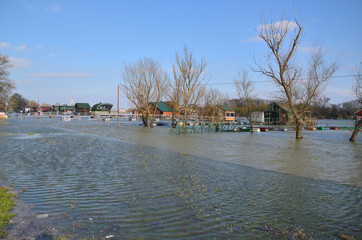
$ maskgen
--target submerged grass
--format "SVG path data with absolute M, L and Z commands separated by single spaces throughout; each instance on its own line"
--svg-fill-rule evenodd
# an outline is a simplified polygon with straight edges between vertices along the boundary
M 0 238 L 2 238 L 6 233 L 5 229 L 4 228 L 6 224 L 8 224 L 11 219 L 11 218 L 15 215 L 10 213 L 10 212 L 12 208 L 15 204 L 14 203 L 15 194 L 9 192 L 9 189 L 5 188 L 0 186 Z

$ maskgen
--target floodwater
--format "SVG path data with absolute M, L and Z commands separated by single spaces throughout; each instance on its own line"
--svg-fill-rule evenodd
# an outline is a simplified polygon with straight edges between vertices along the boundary
M 21 196 L 22 201 L 33 206 L 32 210 L 38 214 L 47 214 L 47 224 L 70 238 L 79 239 L 97 238 L 130 239 L 140 238 L 153 239 L 296 239 L 303 236 L 307 239 L 334 239 L 341 233 L 361 239 L 362 225 L 362 139 L 360 134 L 355 144 L 348 141 L 351 131 L 303 131 L 304 139 L 296 142 L 294 132 L 243 133 L 215 133 L 180 135 L 170 134 L 168 127 L 145 128 L 121 122 L 119 129 L 115 128 L 113 120 L 110 126 L 99 126 L 97 120 L 64 122 L 57 119 L 31 119 L 11 119 L 0 126 L 0 143 L 1 157 L 0 174 L 17 189 L 25 189 Z

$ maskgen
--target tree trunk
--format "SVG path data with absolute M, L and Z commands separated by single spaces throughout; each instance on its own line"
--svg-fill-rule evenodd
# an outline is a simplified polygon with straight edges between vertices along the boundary
M 176 113 L 172 112 L 172 125 L 171 123 L 172 127 L 172 128 L 176 128 L 175 118 L 174 114 Z
M 303 136 L 301 135 L 302 131 L 302 127 L 303 125 L 301 121 L 299 120 L 297 120 L 296 123 L 296 139 L 303 139 Z
M 148 127 L 148 115 L 143 113 L 142 112 L 142 116 L 141 116 L 143 124 L 145 127 Z
M 251 113 L 249 113 L 248 116 L 248 118 L 250 126 L 250 132 L 253 133 L 253 123 L 251 115 Z
M 183 126 L 182 127 L 183 133 L 187 133 L 186 128 L 187 122 L 187 118 L 188 114 L 187 116 L 187 111 L 186 109 L 184 114 L 186 115 L 184 115 Z
M 352 135 L 350 139 L 351 142 L 354 142 L 357 136 L 359 131 L 362 126 L 362 120 L 359 120 L 358 124 L 356 125 Z
M 154 119 L 151 115 L 150 120 L 150 127 L 153 128 Z

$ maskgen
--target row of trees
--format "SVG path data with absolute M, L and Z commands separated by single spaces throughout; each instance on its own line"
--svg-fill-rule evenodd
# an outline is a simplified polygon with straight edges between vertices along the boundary
M 282 16 L 279 22 L 275 22 L 273 17 L 263 22 L 258 33 L 260 38 L 264 40 L 269 50 L 262 63 L 255 61 L 254 71 L 259 73 L 274 81 L 275 85 L 281 90 L 280 98 L 287 102 L 294 116 L 297 129 L 296 134 L 297 139 L 302 138 L 301 132 L 302 130 L 304 113 L 309 110 L 314 100 L 321 96 L 326 85 L 337 69 L 337 62 L 327 63 L 321 47 L 315 49 L 310 62 L 307 66 L 303 66 L 297 60 L 297 49 L 300 44 L 303 29 L 296 18 L 292 22 Z M 147 126 L 147 119 L 151 115 L 150 102 L 158 102 L 166 96 L 182 111 L 185 124 L 188 116 L 206 96 L 216 92 L 212 89 L 208 95 L 204 85 L 207 81 L 205 72 L 206 62 L 203 58 L 197 61 L 193 54 L 185 47 L 182 54 L 176 53 L 173 62 L 173 79 L 169 80 L 168 76 L 161 70 L 160 65 L 155 63 L 152 59 L 140 59 L 137 63 L 125 65 L 122 76 L 123 80 L 122 86 L 124 94 L 142 113 L 145 126 Z M 253 86 L 245 71 L 241 74 L 239 73 L 235 81 L 235 85 L 240 99 L 246 101 L 246 115 L 253 123 L 251 113 L 259 108 L 252 100 L 256 97 L 253 91 Z M 212 104 L 220 104 L 213 99 Z M 204 100 L 210 104 L 211 100 Z M 208 104 L 204 102 L 205 107 Z
M 172 106 L 173 112 L 172 116 L 173 122 L 172 126 L 175 126 L 174 119 L 176 112 L 182 113 L 183 119 L 183 125 L 184 129 L 187 124 L 187 120 L 191 113 L 198 111 L 201 103 L 205 106 L 215 106 L 218 104 L 220 92 L 216 90 L 210 90 L 206 91 L 205 85 L 207 81 L 207 75 L 205 71 L 206 67 L 206 61 L 202 58 L 201 60 L 197 60 L 191 50 L 190 52 L 185 46 L 182 54 L 176 53 L 174 58 L 173 67 L 173 76 L 172 80 L 166 72 L 162 70 L 161 65 L 151 58 L 140 58 L 136 63 L 125 64 L 122 74 L 123 81 L 121 84 L 123 92 L 128 99 L 141 113 L 144 126 L 148 126 L 148 120 L 151 120 L 150 126 L 153 127 L 153 116 L 157 108 L 158 103 L 163 100 L 168 100 Z
M 26 107 L 27 108 L 31 109 L 31 111 L 34 111 L 35 108 L 39 107 L 39 103 L 33 100 L 29 100 L 24 97 L 21 94 L 17 93 L 13 93 L 8 99 L 8 103 L 7 101 L 8 107 L 8 111 L 13 112 L 17 112 L 17 113 L 21 112 L 25 112 Z M 42 103 L 41 106 L 50 106 L 50 105 L 46 103 Z
M 12 66 L 8 57 L 0 53 L 0 109 L 8 110 L 7 109 L 7 102 L 9 98 L 10 94 L 13 89 L 15 89 L 15 85 L 13 81 L 9 79 L 10 70 L 9 72 L 9 70 Z

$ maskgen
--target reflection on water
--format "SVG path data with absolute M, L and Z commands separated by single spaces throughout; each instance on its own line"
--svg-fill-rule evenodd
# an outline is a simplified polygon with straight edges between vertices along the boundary
M 142 238 L 206 239 L 217 238 L 246 239 L 291 239 L 290 234 L 278 235 L 278 228 L 297 234 L 304 234 L 315 239 L 334 239 L 339 232 L 360 238 L 362 216 L 361 206 L 362 192 L 361 188 L 338 183 L 295 176 L 308 176 L 308 171 L 316 178 L 332 180 L 360 186 L 361 178 L 361 149 L 359 143 L 353 144 L 342 142 L 335 132 L 305 133 L 305 140 L 297 142 L 293 140 L 294 133 L 279 132 L 256 134 L 230 133 L 177 136 L 168 135 L 168 128 L 149 129 L 129 126 L 118 129 L 98 126 L 92 121 L 77 121 L 66 123 L 37 119 L 13 121 L 0 126 L 0 132 L 16 134 L 0 135 L 1 163 L 2 172 L 18 188 L 27 188 L 21 197 L 25 203 L 35 204 L 33 210 L 40 214 L 46 212 L 49 216 L 49 225 L 72 235 L 75 239 L 96 237 L 103 238 L 109 234 L 121 238 Z M 257 169 L 266 169 L 290 173 L 285 174 Z M 76 131 L 61 130 L 65 128 Z

